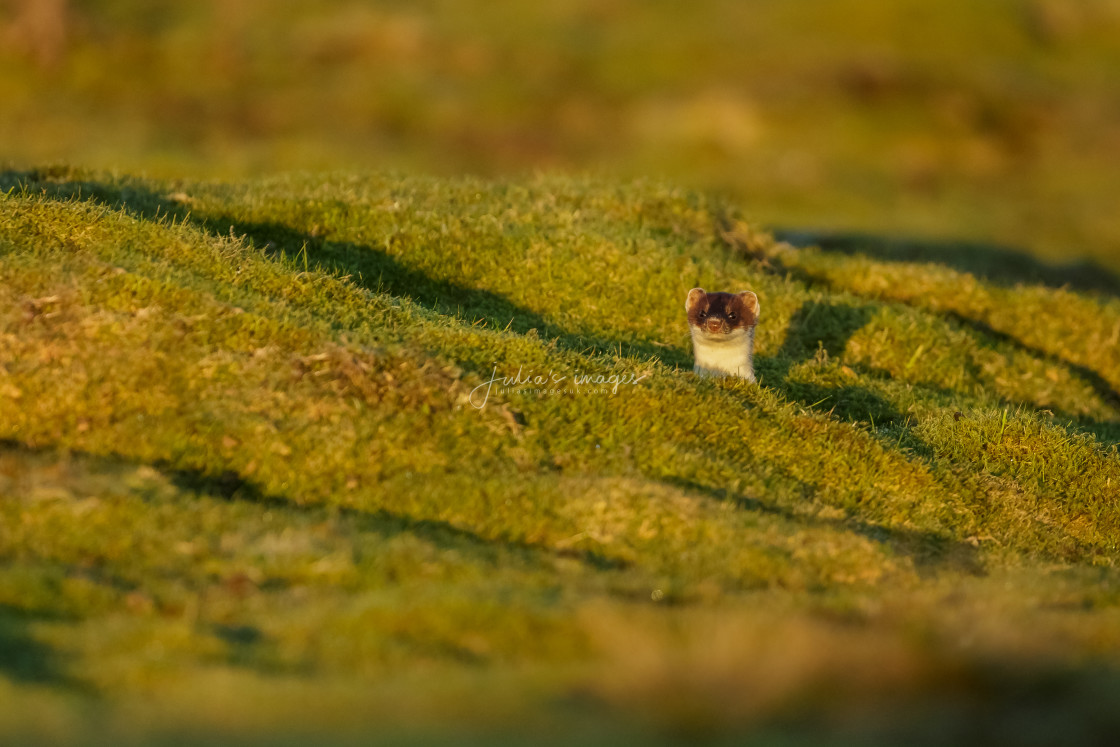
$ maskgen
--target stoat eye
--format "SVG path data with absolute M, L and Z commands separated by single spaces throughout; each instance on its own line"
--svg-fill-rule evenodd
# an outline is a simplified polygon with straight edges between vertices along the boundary
M 700 312 L 699 317 L 701 320 L 705 319 L 707 315 L 707 312 Z
M 728 319 L 730 320 L 734 320 L 736 317 L 736 316 L 734 312 L 730 312 L 728 315 Z

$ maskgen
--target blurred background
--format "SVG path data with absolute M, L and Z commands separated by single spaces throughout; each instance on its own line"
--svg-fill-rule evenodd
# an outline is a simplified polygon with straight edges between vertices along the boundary
M 1120 268 L 1120 0 L 692 0 L 429 0 L 366 2 L 351 0 L 0 0 L 0 167 L 23 168 L 61 163 L 168 177 L 237 177 L 291 170 L 405 170 L 441 174 L 520 175 L 542 169 L 598 174 L 605 178 L 649 176 L 728 195 L 752 218 L 773 229 L 869 232 L 879 236 L 966 240 L 1025 248 L 1048 259 L 1088 258 Z

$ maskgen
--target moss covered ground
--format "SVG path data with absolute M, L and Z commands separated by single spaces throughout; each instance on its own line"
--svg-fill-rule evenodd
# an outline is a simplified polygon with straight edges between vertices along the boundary
M 61 168 L 0 174 L 0 731 L 29 743 L 207 743 L 520 741 L 721 739 L 767 743 L 1082 740 L 1120 727 L 1120 542 L 1120 280 L 1102 270 L 1060 266 L 982 246 L 900 244 L 856 236 L 800 235 L 781 242 L 744 220 L 734 204 L 662 183 L 543 177 L 501 181 L 338 174 L 219 182 L 161 181 Z M 682 300 L 693 286 L 755 290 L 761 301 L 756 364 L 760 385 L 694 377 Z

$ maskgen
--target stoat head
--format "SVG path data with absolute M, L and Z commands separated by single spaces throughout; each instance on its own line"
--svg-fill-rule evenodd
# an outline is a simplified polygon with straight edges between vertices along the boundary
M 740 334 L 751 331 L 757 323 L 760 309 L 757 297 L 752 291 L 742 291 L 738 293 L 715 292 L 710 294 L 701 288 L 693 288 L 688 294 L 685 306 L 690 328 L 707 338 L 713 339 Z

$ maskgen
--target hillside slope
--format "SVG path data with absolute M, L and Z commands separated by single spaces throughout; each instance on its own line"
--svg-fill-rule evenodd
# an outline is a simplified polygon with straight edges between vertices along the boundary
M 522 737 L 532 729 L 658 736 L 781 732 L 814 740 L 836 728 L 887 739 L 937 721 L 950 735 L 1091 734 L 1116 722 L 1120 532 L 1120 305 L 1113 281 L 1017 258 L 946 250 L 952 262 L 907 261 L 905 248 L 853 240 L 839 251 L 775 243 L 722 202 L 655 183 L 610 184 L 543 177 L 516 182 L 349 176 L 275 178 L 237 184 L 165 182 L 56 170 L 0 176 L 0 640 L 0 729 L 32 738 L 74 740 L 93 728 L 113 739 L 152 741 L 186 730 L 254 738 L 295 728 L 440 737 L 460 728 Z M 756 290 L 763 310 L 756 340 L 760 386 L 693 377 L 682 299 L 694 287 Z M 492 379 L 520 375 L 550 382 L 512 388 Z

